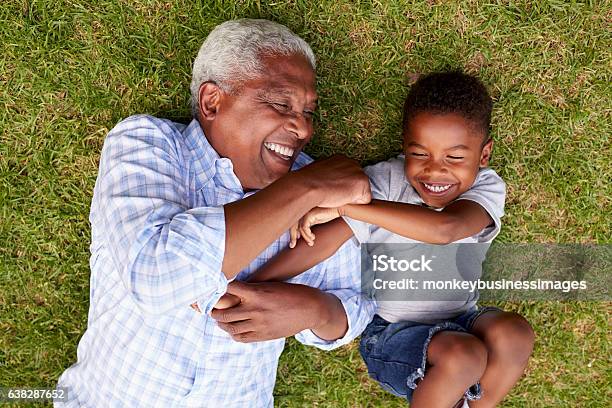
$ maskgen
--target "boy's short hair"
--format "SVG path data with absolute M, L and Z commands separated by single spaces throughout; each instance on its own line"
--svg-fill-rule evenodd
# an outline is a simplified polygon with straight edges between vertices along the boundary
M 403 130 L 406 131 L 409 121 L 415 117 L 418 113 L 427 112 L 438 114 L 457 113 L 474 125 L 474 129 L 482 133 L 485 139 L 488 139 L 492 108 L 492 100 L 484 84 L 475 77 L 458 71 L 433 73 L 429 74 L 418 79 L 411 88 L 406 98 L 404 105 Z

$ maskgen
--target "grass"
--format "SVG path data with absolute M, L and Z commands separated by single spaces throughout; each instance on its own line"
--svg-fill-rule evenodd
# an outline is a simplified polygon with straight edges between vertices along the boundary
M 439 69 L 460 67 L 480 76 L 495 96 L 493 166 L 509 185 L 501 242 L 610 243 L 611 221 L 611 76 L 610 55 L 612 8 L 608 1 L 477 2 L 325 1 L 258 2 L 107 0 L 92 3 L 79 0 L 5 0 L 0 8 L 0 328 L 0 386 L 53 386 L 61 372 L 76 360 L 76 345 L 86 326 L 88 302 L 88 249 L 90 230 L 87 217 L 102 143 L 107 132 L 121 119 L 137 112 L 178 119 L 189 117 L 188 99 L 191 64 L 204 37 L 217 23 L 237 17 L 262 17 L 282 22 L 306 39 L 317 53 L 320 103 L 315 138 L 306 151 L 317 158 L 339 151 L 368 164 L 388 157 L 399 151 L 400 106 L 413 75 Z M 504 407 L 608 406 L 612 400 L 609 341 L 610 302 L 524 302 L 501 305 L 524 314 L 533 323 L 539 339 L 528 372 L 504 403 Z M 355 345 L 328 353 L 307 349 L 290 339 L 281 360 L 275 393 L 277 406 L 405 406 L 402 401 L 383 392 L 367 376 Z

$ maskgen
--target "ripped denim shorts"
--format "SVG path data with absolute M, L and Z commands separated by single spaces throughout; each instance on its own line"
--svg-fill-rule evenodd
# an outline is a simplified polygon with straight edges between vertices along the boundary
M 418 381 L 424 377 L 427 366 L 427 349 L 433 335 L 440 331 L 447 330 L 465 332 L 470 330 L 477 317 L 486 312 L 499 309 L 492 307 L 476 308 L 476 307 L 453 319 L 435 324 L 427 324 L 408 321 L 391 323 L 376 315 L 362 334 L 360 344 L 360 353 L 367 366 L 369 375 L 385 389 L 395 395 L 411 401 L 412 394 L 417 385 Z M 478 400 L 481 396 L 480 384 L 476 383 L 466 390 L 465 397 L 469 400 Z

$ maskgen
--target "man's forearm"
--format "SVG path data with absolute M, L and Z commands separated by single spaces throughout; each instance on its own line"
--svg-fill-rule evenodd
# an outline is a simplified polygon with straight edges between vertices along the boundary
M 291 172 L 250 197 L 224 206 L 226 227 L 225 248 L 222 270 L 227 278 L 232 278 L 245 267 L 268 246 L 309 210 L 317 206 L 332 208 L 339 207 L 348 203 L 369 203 L 371 195 L 368 179 L 357 162 L 342 156 L 334 156 L 312 163 L 295 172 Z
M 319 203 L 319 192 L 299 180 L 299 176 L 291 174 L 276 181 L 266 188 L 247 198 L 228 204 L 224 206 L 226 231 L 225 248 L 222 270 L 228 279 L 232 278 L 251 262 L 258 255 L 309 210 Z

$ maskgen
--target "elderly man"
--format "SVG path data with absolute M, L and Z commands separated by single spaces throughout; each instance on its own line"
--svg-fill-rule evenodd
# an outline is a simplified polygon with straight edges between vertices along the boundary
M 356 163 L 340 156 L 314 163 L 301 151 L 313 134 L 312 119 L 316 104 L 314 55 L 308 45 L 285 27 L 266 20 L 239 20 L 222 23 L 211 32 L 195 59 L 191 89 L 194 120 L 187 126 L 144 115 L 127 118 L 112 130 L 105 141 L 89 219 L 92 225 L 90 304 L 87 329 L 78 345 L 78 361 L 61 375 L 58 386 L 67 388 L 67 400 L 57 406 L 120 407 L 271 406 L 277 364 L 286 336 L 294 335 L 302 343 L 328 349 L 348 343 L 360 333 L 373 314 L 373 305 L 360 296 L 359 257 L 355 243 L 349 241 L 334 256 L 288 283 L 244 283 L 248 276 L 288 244 L 287 229 L 312 207 L 369 202 L 369 182 Z M 221 311 L 212 308 L 226 291 L 242 299 L 239 305 Z

